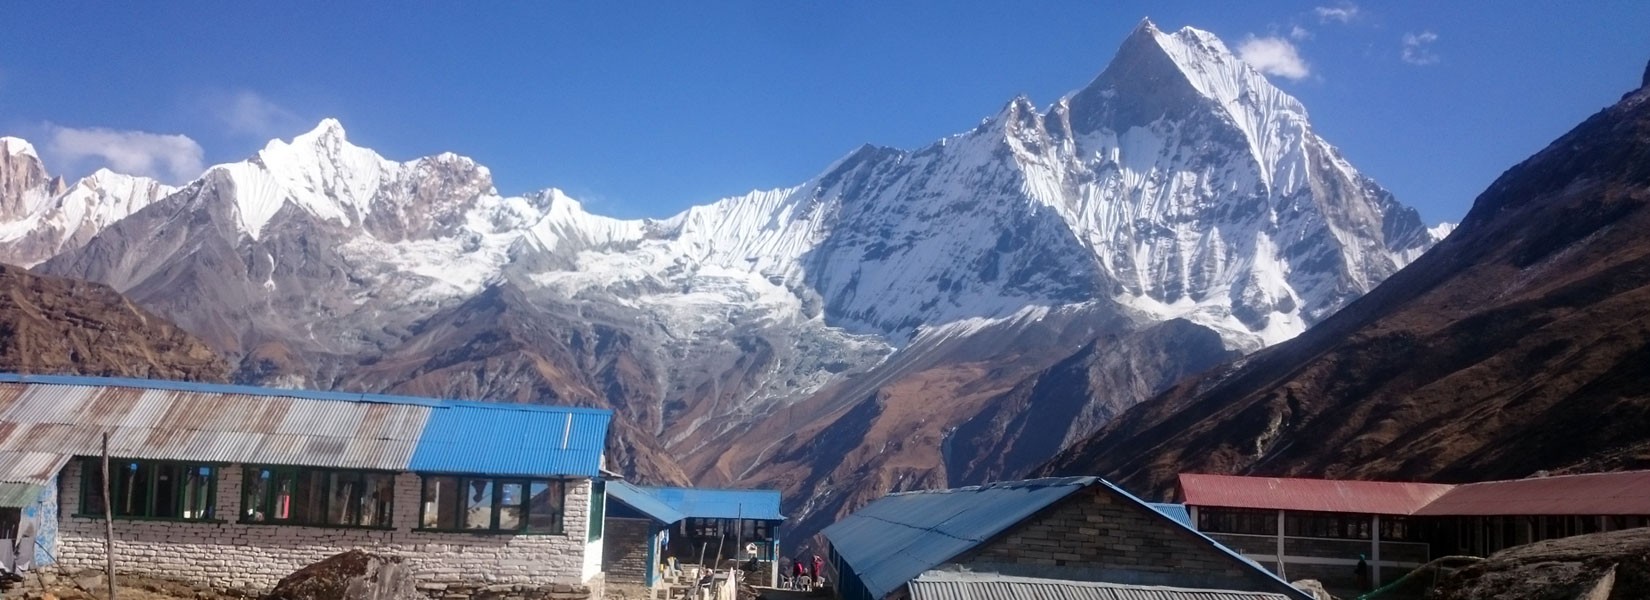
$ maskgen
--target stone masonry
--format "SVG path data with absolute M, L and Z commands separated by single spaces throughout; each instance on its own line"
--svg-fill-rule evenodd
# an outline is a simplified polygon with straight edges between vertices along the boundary
M 606 522 L 606 529 L 604 533 L 604 551 L 603 570 L 607 581 L 618 583 L 630 583 L 645 584 L 648 565 L 648 551 L 651 541 L 649 534 L 651 530 L 651 521 L 647 519 L 637 519 L 609 517 Z
M 241 500 L 242 468 L 237 463 L 218 470 L 216 506 L 221 522 L 201 523 L 115 519 L 115 549 L 118 571 L 154 575 L 207 584 L 217 588 L 248 588 L 267 591 L 281 578 L 304 566 L 352 548 L 405 557 L 421 588 L 434 589 L 450 584 L 477 585 L 529 584 L 600 588 L 601 541 L 586 543 L 591 489 L 590 479 L 570 479 L 565 500 L 564 535 L 525 535 L 416 532 L 420 510 L 420 477 L 404 472 L 396 476 L 391 530 L 237 524 Z M 80 516 L 80 461 L 70 461 L 61 474 L 61 522 L 54 555 L 67 570 L 100 569 L 104 563 L 104 520 Z
M 1164 517 L 1101 488 L 1095 487 L 1074 494 L 951 562 L 971 570 L 1034 577 L 1249 591 L 1282 592 L 1283 584 L 1240 564 L 1240 560 L 1219 550 L 1195 534 L 1172 524 Z

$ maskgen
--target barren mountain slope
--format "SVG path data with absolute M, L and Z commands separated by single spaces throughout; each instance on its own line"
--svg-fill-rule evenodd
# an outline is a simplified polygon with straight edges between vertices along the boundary
M 135 377 L 215 382 L 227 381 L 228 364 L 196 338 L 129 302 L 106 285 L 33 275 L 17 267 L 0 265 L 0 372 L 36 374 L 66 374 Z

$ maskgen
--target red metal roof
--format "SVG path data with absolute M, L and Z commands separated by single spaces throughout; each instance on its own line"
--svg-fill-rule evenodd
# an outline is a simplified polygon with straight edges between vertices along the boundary
M 1650 471 L 1629 471 L 1474 483 L 1457 486 L 1420 510 L 1415 514 L 1430 516 L 1555 515 L 1650 515 Z
M 1446 493 L 1454 486 L 1442 484 L 1334 480 L 1239 476 L 1183 473 L 1179 475 L 1179 483 L 1187 505 L 1216 507 L 1395 515 L 1411 515 Z

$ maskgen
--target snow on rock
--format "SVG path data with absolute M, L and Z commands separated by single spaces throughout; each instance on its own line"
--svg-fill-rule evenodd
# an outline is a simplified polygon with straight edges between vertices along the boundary
M 21 138 L 6 136 L 0 137 L 0 149 L 4 149 L 7 154 L 11 156 L 32 156 L 38 158 L 35 148 L 30 142 Z

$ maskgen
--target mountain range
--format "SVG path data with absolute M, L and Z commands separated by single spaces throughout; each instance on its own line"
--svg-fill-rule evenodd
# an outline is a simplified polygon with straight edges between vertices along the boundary
M 1650 468 L 1650 261 L 1650 99 L 1650 70 L 1643 85 L 1492 182 L 1448 239 L 1371 292 L 1301 336 L 1177 384 L 1063 452 L 1041 470 L 1046 473 L 1103 473 L 1142 493 L 1167 493 L 1179 471 L 1459 482 L 1519 478 L 1546 473 Z
M 226 355 L 243 383 L 611 407 L 617 415 L 609 457 L 615 469 L 649 482 L 780 487 L 797 532 L 806 533 L 884 492 L 1018 476 L 1185 376 L 1302 334 L 1431 249 L 1449 228 L 1431 228 L 1313 132 L 1304 107 L 1202 30 L 1163 31 L 1146 20 L 1125 39 L 1112 61 L 1091 83 L 1043 107 L 1017 97 L 972 128 L 913 151 L 863 145 L 797 186 L 717 200 L 664 219 L 621 220 L 594 214 L 556 188 L 514 197 L 497 192 L 487 167 L 452 153 L 398 162 L 351 143 L 342 124 L 330 119 L 289 141 L 275 140 L 247 160 L 215 166 L 178 188 L 101 171 L 71 186 L 49 176 L 31 146 L 13 137 L 0 142 L 0 258 L 46 274 L 105 283 Z

